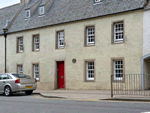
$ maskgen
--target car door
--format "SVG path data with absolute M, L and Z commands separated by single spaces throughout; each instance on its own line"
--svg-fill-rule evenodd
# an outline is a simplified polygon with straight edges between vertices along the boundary
M 2 74 L 1 77 L 1 92 L 5 92 L 4 91 L 5 84 L 9 82 L 9 80 L 8 82 L 9 78 L 7 74 Z
M 2 90 L 3 86 L 3 82 L 1 77 L 1 73 L 0 76 L 0 92 L 3 92 L 3 88 Z

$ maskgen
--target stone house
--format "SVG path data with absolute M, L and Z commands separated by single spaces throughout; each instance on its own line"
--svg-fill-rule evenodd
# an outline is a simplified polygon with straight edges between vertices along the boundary
M 63 88 L 64 89 L 110 89 L 110 75 L 114 75 L 114 80 L 124 80 L 124 74 L 138 73 L 142 73 L 141 64 L 141 59 L 143 56 L 143 21 L 144 9 L 148 4 L 147 0 L 81 0 L 21 0 L 20 3 L 6 8 L 0 9 L 0 46 L 1 55 L 0 68 L 0 73 L 4 72 L 4 40 L 2 27 L 7 31 L 7 72 L 15 72 L 27 74 L 35 77 L 38 81 L 38 89 L 46 89 L 46 90 Z M 9 11 L 3 15 L 1 15 L 4 11 Z M 11 20 L 6 24 L 5 26 L 6 20 Z

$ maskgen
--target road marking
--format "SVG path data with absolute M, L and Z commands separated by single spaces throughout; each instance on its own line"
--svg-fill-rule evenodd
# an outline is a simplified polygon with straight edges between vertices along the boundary
M 36 98 L 40 98 L 38 96 L 40 95 L 35 95 Z
M 101 100 L 99 101 L 108 102 L 118 102 L 131 103 L 150 103 L 150 102 L 138 101 L 125 101 L 121 100 L 123 101 L 119 100 Z
M 143 113 L 150 113 L 150 112 L 140 112 Z
M 68 98 L 67 100 L 72 100 L 85 101 L 101 101 L 98 99 L 73 99 L 69 98 L 71 99 Z
M 42 99 L 43 99 L 43 97 L 39 95 L 37 96 Z

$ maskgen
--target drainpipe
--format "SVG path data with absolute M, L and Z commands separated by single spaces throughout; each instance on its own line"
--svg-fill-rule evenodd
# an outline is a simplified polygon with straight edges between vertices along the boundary
M 146 7 L 149 1 L 150 0 L 145 0 L 144 7 Z
M 6 72 L 6 44 L 7 34 L 5 30 L 4 29 L 4 34 L 3 35 L 5 39 L 5 74 Z

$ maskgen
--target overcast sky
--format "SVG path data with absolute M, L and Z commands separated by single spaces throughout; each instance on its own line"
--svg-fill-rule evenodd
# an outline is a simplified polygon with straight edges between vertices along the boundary
M 20 2 L 20 0 L 0 0 L 0 8 L 1 8 L 15 4 Z

